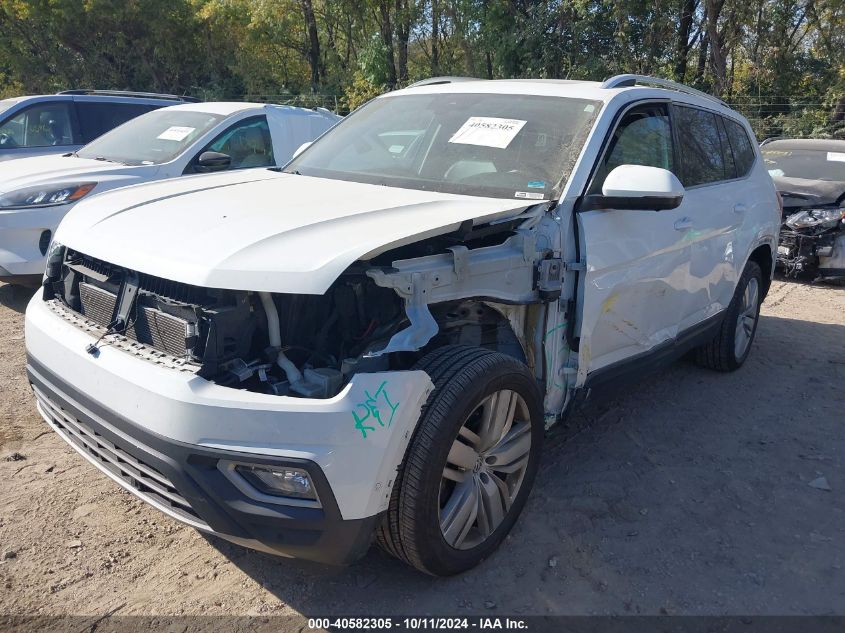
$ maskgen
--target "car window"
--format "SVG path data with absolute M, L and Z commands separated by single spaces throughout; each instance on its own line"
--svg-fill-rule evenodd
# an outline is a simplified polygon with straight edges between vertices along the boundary
M 606 176 L 616 167 L 627 164 L 657 167 L 673 171 L 675 167 L 671 128 L 666 107 L 660 104 L 651 104 L 644 106 L 638 106 L 628 111 L 623 117 L 610 140 L 607 150 L 594 178 L 590 193 L 600 193 Z
M 76 105 L 81 135 L 84 143 L 90 142 L 103 134 L 133 118 L 157 108 L 151 105 L 104 102 L 81 102 L 77 101 Z
M 158 109 L 132 119 L 96 139 L 77 152 L 78 156 L 84 158 L 101 159 L 133 165 L 165 163 L 179 156 L 201 137 L 220 123 L 225 117 L 221 115 L 183 109 L 177 107 Z
M 763 146 L 761 150 L 765 166 L 771 176 L 776 177 L 784 177 L 814 180 L 845 182 L 845 142 L 840 151 L 803 148 L 790 145 L 785 147 L 777 144 Z
M 730 119 L 724 118 L 724 123 L 733 153 L 738 177 L 743 177 L 749 173 L 756 157 L 756 153 L 745 129 L 741 124 Z
M 726 179 L 726 169 L 722 146 L 715 113 L 694 108 L 681 106 L 677 108 L 679 136 L 679 150 L 682 163 L 682 182 L 685 187 L 711 183 Z
M 30 106 L 0 125 L 0 148 L 65 146 L 74 144 L 71 123 L 70 102 L 48 102 Z
M 738 174 L 736 159 L 736 150 L 733 149 L 727 134 L 726 126 L 728 122 L 724 117 L 717 116 L 718 129 L 720 137 L 720 141 L 723 149 L 723 154 L 725 162 L 725 177 L 729 179 L 735 178 L 742 174 Z
M 234 124 L 220 135 L 197 154 L 197 159 L 203 152 L 212 151 L 227 155 L 231 158 L 230 169 L 240 169 L 275 165 L 273 152 L 272 139 L 266 117 L 262 115 L 248 118 Z
M 288 173 L 419 190 L 541 201 L 551 199 L 565 183 L 601 108 L 601 103 L 582 99 L 528 95 L 481 93 L 438 93 L 434 94 L 405 94 L 376 98 L 339 123 L 284 168 Z

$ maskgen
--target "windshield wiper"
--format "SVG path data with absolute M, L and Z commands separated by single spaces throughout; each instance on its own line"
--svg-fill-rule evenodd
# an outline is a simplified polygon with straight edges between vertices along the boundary
M 128 163 L 127 163 L 113 159 L 104 157 L 102 156 L 98 156 L 93 158 L 93 160 L 104 162 L 108 162 L 118 164 L 124 165 L 128 165 Z

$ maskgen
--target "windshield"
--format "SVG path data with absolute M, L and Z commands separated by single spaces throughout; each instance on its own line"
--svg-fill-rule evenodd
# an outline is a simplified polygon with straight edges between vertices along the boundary
M 492 94 L 407 95 L 375 99 L 344 120 L 285 168 L 286 172 L 335 179 L 405 188 L 479 196 L 541 200 L 553 197 L 566 181 L 600 107 L 600 102 L 556 97 Z
M 196 140 L 222 120 L 224 116 L 194 111 L 174 110 L 155 110 L 133 119 L 114 129 L 93 141 L 77 152 L 78 157 L 113 161 L 130 165 L 157 164 L 168 162 L 179 155 Z
M 771 176 L 776 177 L 787 177 L 816 180 L 833 181 L 845 181 L 845 148 L 840 152 L 835 152 L 819 150 L 795 149 L 784 150 L 768 149 L 764 147 L 761 151 L 765 164 Z

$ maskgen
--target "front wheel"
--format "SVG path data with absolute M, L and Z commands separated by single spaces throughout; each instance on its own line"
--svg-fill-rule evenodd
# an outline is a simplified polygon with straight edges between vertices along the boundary
M 747 358 L 756 332 L 762 299 L 763 280 L 760 265 L 750 260 L 746 265 L 717 335 L 709 342 L 696 350 L 696 361 L 702 366 L 724 372 L 733 371 L 741 367 Z
M 436 387 L 425 406 L 394 486 L 389 508 L 377 533 L 377 541 L 389 553 L 424 572 L 435 575 L 454 575 L 475 566 L 495 550 L 514 525 L 527 499 L 537 468 L 544 431 L 542 397 L 533 375 L 524 364 L 511 357 L 480 348 L 448 345 L 422 358 L 415 368 L 427 371 Z

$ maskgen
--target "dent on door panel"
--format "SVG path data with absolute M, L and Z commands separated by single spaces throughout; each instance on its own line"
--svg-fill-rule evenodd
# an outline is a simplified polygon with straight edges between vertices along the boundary
M 581 300 L 583 307 L 580 335 L 578 384 L 583 384 L 587 374 L 619 361 L 645 352 L 677 335 L 684 306 L 687 302 L 690 258 L 690 246 L 672 226 L 679 216 L 677 211 L 660 212 L 646 211 L 592 211 L 579 214 L 581 241 L 585 248 L 586 264 Z

